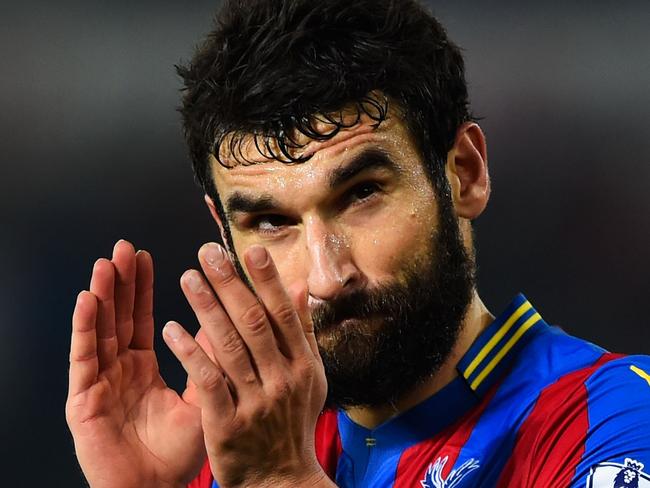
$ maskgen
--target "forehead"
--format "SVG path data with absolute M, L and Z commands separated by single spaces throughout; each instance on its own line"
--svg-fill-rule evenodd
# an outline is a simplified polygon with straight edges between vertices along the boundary
M 391 111 L 383 122 L 378 126 L 372 118 L 362 116 L 356 125 L 341 129 L 334 137 L 324 141 L 311 140 L 302 134 L 296 138 L 302 147 L 294 151 L 293 157 L 309 157 L 307 161 L 299 163 L 289 164 L 267 158 L 261 154 L 252 136 L 244 139 L 241 145 L 243 159 L 254 163 L 247 165 L 238 164 L 231 167 L 223 167 L 213 155 L 210 162 L 213 176 L 217 188 L 223 201 L 235 191 L 276 191 L 290 188 L 295 189 L 313 182 L 320 181 L 337 168 L 343 166 L 356 155 L 367 149 L 378 149 L 388 154 L 401 169 L 422 169 L 421 159 L 417 153 L 410 134 L 401 118 Z M 222 153 L 222 159 L 229 156 Z M 325 123 L 323 129 L 327 130 Z

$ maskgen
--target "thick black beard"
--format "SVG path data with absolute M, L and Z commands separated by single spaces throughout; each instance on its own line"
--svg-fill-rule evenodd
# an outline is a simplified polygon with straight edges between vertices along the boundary
M 450 200 L 439 199 L 440 228 L 432 235 L 428 256 L 410 264 L 405 271 L 405 280 L 354 293 L 320 305 L 313 311 L 316 334 L 326 346 L 319 346 L 328 382 L 327 407 L 380 406 L 393 405 L 408 392 L 435 374 L 448 357 L 457 340 L 475 286 L 475 264 L 463 244 L 457 219 L 452 210 Z M 355 319 L 350 323 L 340 324 L 345 319 Z

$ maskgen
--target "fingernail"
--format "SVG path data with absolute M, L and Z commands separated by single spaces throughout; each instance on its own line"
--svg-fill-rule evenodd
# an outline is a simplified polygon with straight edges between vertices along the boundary
M 268 254 L 266 250 L 263 246 L 255 245 L 248 249 L 247 253 L 250 261 L 255 267 L 261 268 L 267 263 L 268 259 Z
M 119 246 L 122 244 L 128 242 L 124 239 L 119 239 L 115 244 L 113 248 L 113 257 L 115 257 L 115 255 Z
M 174 322 L 168 322 L 164 328 L 163 333 L 173 341 L 175 342 L 179 340 L 182 334 L 182 330 L 178 324 Z
M 225 262 L 226 258 L 225 252 L 222 247 L 214 243 L 210 243 L 205 245 L 204 257 L 205 261 L 208 265 L 212 267 L 216 267 L 221 266 Z
M 200 293 L 202 286 L 201 280 L 197 273 L 193 271 L 190 271 L 185 274 L 184 279 L 187 285 L 191 292 L 196 293 Z

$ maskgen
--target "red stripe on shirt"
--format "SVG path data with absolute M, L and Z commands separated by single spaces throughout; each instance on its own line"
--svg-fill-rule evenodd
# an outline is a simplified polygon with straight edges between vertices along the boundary
M 208 459 L 207 458 L 198 476 L 189 484 L 187 488 L 211 488 L 212 486 L 213 478 Z
M 326 410 L 320 415 L 316 425 L 315 442 L 315 447 L 317 459 L 324 470 L 331 479 L 335 480 L 337 464 L 339 458 L 342 451 L 341 439 L 338 430 L 338 425 L 337 412 L 334 410 Z
M 407 449 L 402 453 L 397 469 L 394 488 L 411 488 L 420 486 L 429 465 L 439 458 L 449 457 L 442 471 L 443 478 L 447 477 L 456 461 L 462 448 L 469 438 L 476 424 L 494 395 L 496 388 L 493 387 L 480 403 L 463 417 L 431 439 L 426 440 Z
M 593 365 L 563 376 L 554 383 L 542 390 L 531 412 L 519 429 L 512 454 L 502 472 L 497 484 L 497 488 L 552 487 L 563 487 L 569 485 L 584 452 L 584 444 L 589 426 L 586 381 L 602 365 L 622 355 L 606 353 Z

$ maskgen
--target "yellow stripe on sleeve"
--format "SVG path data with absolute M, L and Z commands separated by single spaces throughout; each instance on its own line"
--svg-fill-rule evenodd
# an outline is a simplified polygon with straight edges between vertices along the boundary
M 640 368 L 634 365 L 630 365 L 630 370 L 632 371 L 642 378 L 647 381 L 647 382 L 650 387 L 650 375 Z

